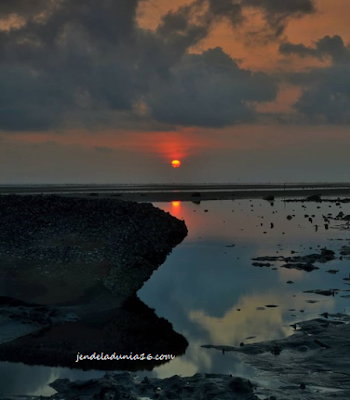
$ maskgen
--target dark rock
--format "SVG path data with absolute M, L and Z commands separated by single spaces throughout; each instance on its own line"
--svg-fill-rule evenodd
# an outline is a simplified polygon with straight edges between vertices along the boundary
M 283 268 L 292 269 L 303 270 L 301 271 L 311 272 L 315 270 L 318 270 L 319 268 L 309 263 L 288 263 L 281 266 Z
M 253 262 L 255 263 L 251 264 L 256 267 L 271 267 L 272 264 L 268 263 Z
M 151 378 L 146 386 L 142 383 L 140 384 L 135 380 L 133 376 L 128 377 L 123 374 L 107 374 L 103 378 L 87 381 L 87 386 L 82 385 L 78 382 L 70 382 L 67 380 L 57 380 L 51 385 L 58 393 L 49 399 L 63 399 L 72 400 L 80 398 L 87 400 L 97 400 L 101 399 L 112 400 L 135 400 L 140 398 L 179 400 L 258 400 L 258 397 L 254 395 L 254 386 L 249 380 L 222 375 L 208 374 L 197 374 L 192 377 L 182 378 L 175 376 L 165 379 L 161 379 Z
M 321 202 L 322 200 L 321 196 L 317 194 L 316 195 L 312 195 L 307 197 L 306 200 L 306 201 L 311 202 Z
M 240 378 L 232 378 L 230 382 L 229 381 L 229 386 L 232 392 L 237 393 L 252 393 L 252 383 L 251 385 L 250 381 L 244 380 Z
M 268 195 L 264 197 L 263 196 L 263 200 L 270 201 L 274 201 L 275 199 L 276 198 L 272 195 Z
M 328 258 L 333 259 L 335 254 L 335 252 L 326 248 L 322 248 L 321 251 L 321 256 L 330 257 Z
M 333 296 L 340 291 L 336 289 L 324 290 L 316 289 L 318 290 L 314 290 L 304 291 L 304 293 L 311 293 L 326 296 Z
M 275 355 L 280 355 L 280 354 L 282 350 L 280 346 L 276 345 L 274 345 L 271 350 L 271 353 Z
M 346 256 L 350 255 L 350 246 L 343 246 L 340 251 L 340 254 L 344 256 Z

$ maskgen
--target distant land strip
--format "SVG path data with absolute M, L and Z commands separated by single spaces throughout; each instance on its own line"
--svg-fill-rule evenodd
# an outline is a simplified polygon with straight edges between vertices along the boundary
M 317 194 L 323 196 L 350 196 L 350 183 L 302 183 L 270 184 L 265 184 L 127 184 L 72 184 L 48 185 L 44 184 L 22 185 L 0 185 L 0 194 L 54 194 L 71 197 L 79 197 L 94 196 L 103 198 L 110 197 L 117 197 L 122 200 L 128 200 L 145 202 L 191 201 L 214 200 L 223 200 L 251 198 L 263 198 L 267 196 L 282 197 L 305 197 Z

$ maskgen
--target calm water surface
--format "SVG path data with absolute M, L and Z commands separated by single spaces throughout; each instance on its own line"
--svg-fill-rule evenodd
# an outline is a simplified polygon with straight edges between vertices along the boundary
M 197 204 L 190 202 L 155 203 L 155 205 L 186 221 L 189 231 L 188 237 L 173 252 L 138 293 L 141 300 L 150 307 L 155 309 L 158 316 L 163 317 L 173 324 L 174 330 L 186 337 L 189 345 L 185 355 L 150 372 L 143 372 L 139 374 L 164 378 L 175 374 L 189 376 L 198 372 L 225 373 L 254 378 L 254 370 L 242 364 L 235 356 L 201 348 L 202 344 L 218 344 L 233 345 L 280 338 L 290 335 L 294 329 L 289 326 L 292 322 L 313 318 L 324 312 L 350 312 L 350 300 L 339 296 L 327 297 L 303 293 L 307 290 L 337 288 L 346 290 L 349 286 L 342 279 L 350 274 L 349 261 L 345 259 L 332 261 L 319 266 L 320 270 L 309 273 L 281 268 L 276 264 L 277 269 L 252 267 L 251 258 L 259 256 L 291 255 L 291 250 L 303 255 L 318 252 L 321 246 L 338 252 L 341 246 L 346 244 L 350 233 L 332 228 L 325 230 L 322 216 L 331 213 L 335 216 L 341 211 L 350 215 L 350 203 L 338 206 L 333 203 L 304 203 L 286 203 L 277 200 L 274 205 L 262 200 L 242 200 L 238 201 L 210 201 Z M 0 393 L 13 394 L 49 395 L 55 392 L 47 386 L 57 378 L 86 379 L 102 376 L 103 372 L 70 370 L 61 368 L 31 367 L 20 364 L 0 363 Z M 332 275 L 325 271 L 339 269 L 339 274 Z M 315 215 L 311 224 L 304 214 Z M 267 305 L 279 306 L 274 308 L 256 309 Z M 287 215 L 295 215 L 291 221 L 287 220 Z M 309 304 L 308 300 L 318 300 Z M 291 280 L 295 284 L 286 284 Z M 317 232 L 314 225 L 319 225 Z

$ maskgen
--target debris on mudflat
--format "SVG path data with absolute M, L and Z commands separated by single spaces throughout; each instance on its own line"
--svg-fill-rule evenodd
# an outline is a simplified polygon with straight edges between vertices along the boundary
M 310 202 L 334 203 L 337 205 L 343 204 L 350 203 L 350 198 L 336 198 L 338 199 L 323 198 L 319 195 L 313 195 L 306 198 L 302 198 L 288 199 L 284 200 L 284 202 L 297 202 L 301 203 Z
M 272 262 L 283 262 L 287 263 L 281 266 L 281 267 L 289 269 L 295 269 L 310 272 L 319 268 L 313 265 L 316 262 L 321 263 L 325 263 L 331 261 L 335 259 L 335 252 L 326 248 L 322 248 L 319 254 L 312 254 L 304 256 L 290 256 L 286 257 L 282 256 L 264 256 L 251 259 L 254 261 L 253 266 L 268 266 L 263 264 L 267 262 L 270 264 Z
M 258 262 L 254 262 L 252 265 L 255 267 L 270 267 L 273 265 L 270 263 L 264 263 Z
M 335 294 L 339 293 L 340 290 L 338 289 L 333 289 L 325 290 L 318 289 L 314 290 L 304 291 L 304 293 L 311 293 L 326 296 L 335 296 Z
M 350 382 L 348 372 L 350 361 L 350 316 L 341 314 L 331 315 L 327 313 L 326 318 L 319 318 L 309 321 L 304 321 L 294 325 L 299 328 L 293 335 L 281 340 L 247 344 L 243 347 L 233 346 L 206 345 L 201 347 L 208 349 L 220 350 L 224 347 L 226 352 L 235 352 L 239 354 L 243 361 L 254 367 L 258 372 L 264 374 L 265 379 L 279 379 L 281 391 L 276 390 L 273 394 L 278 399 L 293 400 L 300 397 L 297 388 L 309 391 L 308 398 L 315 400 L 327 400 L 334 396 L 329 394 L 336 390 L 336 399 L 349 400 Z M 275 357 L 276 353 L 283 354 L 279 357 Z M 302 375 L 304 382 L 299 382 Z
M 310 263 L 287 263 L 281 266 L 282 268 L 291 269 L 301 270 L 307 272 L 311 272 L 315 270 L 318 270 L 319 268 Z
M 258 397 L 253 394 L 257 386 L 249 380 L 235 377 L 231 375 L 207 374 L 197 374 L 192 377 L 187 377 L 183 378 L 176 375 L 170 378 L 163 379 L 153 378 L 145 378 L 140 382 L 136 376 L 130 373 L 108 373 L 104 377 L 87 381 L 80 381 L 72 382 L 67 379 L 59 379 L 49 385 L 58 392 L 49 398 L 51 400 L 62 399 L 71 400 L 81 398 L 86 400 L 105 399 L 127 399 L 131 400 L 148 399 L 198 400 L 207 399 L 234 400 L 258 400 Z

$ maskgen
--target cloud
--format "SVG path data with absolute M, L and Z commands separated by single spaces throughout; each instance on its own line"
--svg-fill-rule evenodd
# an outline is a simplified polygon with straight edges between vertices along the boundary
M 242 7 L 249 7 L 261 10 L 264 14 L 266 22 L 272 33 L 268 36 L 270 37 L 274 36 L 278 37 L 282 35 L 290 19 L 295 18 L 299 18 L 316 12 L 316 8 L 313 0 L 289 0 L 285 1 L 277 0 L 242 0 Z
M 214 127 L 220 127 L 243 122 L 252 121 L 255 117 L 255 111 L 251 103 L 269 101 L 275 99 L 278 89 L 272 78 L 262 73 L 254 74 L 250 71 L 241 69 L 236 62 L 218 47 L 209 50 L 200 55 L 187 55 L 182 63 L 172 70 L 172 79 L 156 86 L 147 99 L 147 103 L 152 111 L 152 115 L 159 121 L 174 124 Z
M 307 72 L 292 74 L 289 78 L 295 84 L 299 85 L 303 88 L 301 96 L 294 105 L 294 109 L 302 116 L 308 120 L 319 123 L 346 124 L 350 123 L 350 45 L 346 45 L 341 37 L 337 35 L 332 37 L 326 36 L 317 41 L 312 47 L 301 44 L 294 44 L 287 42 L 280 46 L 280 52 L 287 56 L 293 54 L 302 57 L 310 56 L 323 60 L 329 57 L 333 63 L 329 66 L 309 69 Z
M 317 41 L 314 46 L 307 46 L 303 44 L 295 44 L 288 42 L 282 43 L 279 48 L 279 52 L 284 55 L 297 55 L 301 57 L 314 57 L 323 60 L 327 57 L 331 57 L 335 63 L 350 62 L 350 46 L 345 46 L 343 39 L 338 34 L 332 37 L 326 36 Z
M 244 24 L 244 11 L 252 8 L 263 12 L 268 26 L 273 29 L 274 35 L 279 35 L 290 18 L 314 12 L 312 0 L 297 0 L 285 2 L 269 0 L 197 0 L 164 15 L 157 29 L 153 32 L 139 27 L 136 20 L 137 8 L 141 0 L 88 0 L 81 2 L 74 0 L 12 0 L 0 2 L 0 11 L 4 17 L 15 15 L 23 19 L 23 24 L 15 25 L 11 29 L 0 31 L 0 92 L 0 129 L 8 131 L 39 131 L 83 125 L 92 129 L 105 125 L 109 127 L 132 126 L 132 120 L 137 124 L 157 124 L 194 125 L 206 127 L 223 126 L 254 120 L 258 115 L 255 110 L 256 103 L 275 100 L 277 93 L 276 81 L 265 74 L 242 69 L 238 63 L 219 48 L 212 49 L 201 54 L 191 54 L 191 49 L 208 35 L 212 27 L 217 21 L 226 18 L 235 26 Z
M 182 30 L 188 26 L 200 28 L 208 33 L 212 25 L 218 21 L 224 19 L 228 20 L 235 29 L 245 23 L 248 18 L 246 15 L 248 10 L 260 11 L 263 15 L 266 24 L 264 31 L 260 31 L 253 33 L 258 37 L 263 35 L 265 39 L 269 38 L 271 39 L 276 38 L 282 35 L 289 21 L 293 18 L 299 18 L 316 12 L 316 8 L 313 0 L 291 0 L 287 1 L 275 0 L 195 0 L 189 5 L 181 7 L 176 11 L 170 11 L 163 19 L 162 23 L 163 27 L 163 32 L 165 27 L 170 28 L 181 26 Z
M 64 0 L 45 20 L 29 20 L 24 26 L 9 32 L 0 32 L 0 48 L 2 55 L 0 66 L 0 89 L 2 94 L 0 102 L 0 128 L 8 130 L 43 130 L 58 126 L 70 114 L 87 112 L 98 112 L 105 109 L 116 110 L 131 110 L 137 90 L 135 80 L 134 58 L 130 53 L 123 40 L 131 42 L 135 30 L 136 0 L 91 0 L 83 2 Z M 18 14 L 25 11 L 18 5 Z
M 0 3 L 0 19 L 6 18 L 12 14 L 15 14 L 21 17 L 26 17 L 24 18 L 32 17 L 36 15 L 44 10 L 46 10 L 53 5 L 54 1 L 52 0 L 38 0 L 34 1 L 30 0 L 2 0 Z

